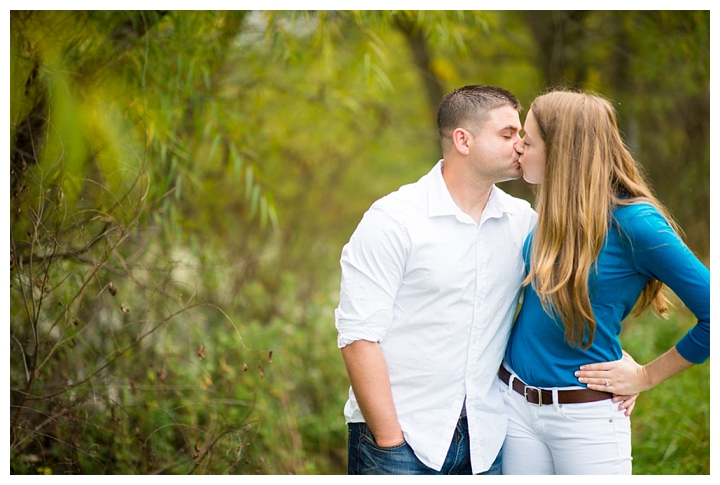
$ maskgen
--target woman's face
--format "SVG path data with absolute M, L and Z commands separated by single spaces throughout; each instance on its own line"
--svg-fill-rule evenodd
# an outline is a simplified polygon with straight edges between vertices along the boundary
M 524 129 L 525 135 L 516 143 L 516 151 L 521 154 L 519 161 L 522 171 L 524 180 L 531 184 L 538 184 L 542 183 L 545 164 L 545 144 L 541 137 L 537 122 L 531 109 L 529 111 L 526 118 Z

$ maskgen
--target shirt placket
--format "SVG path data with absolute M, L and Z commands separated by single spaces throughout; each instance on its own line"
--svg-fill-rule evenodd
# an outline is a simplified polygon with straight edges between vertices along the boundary
M 483 362 L 483 349 L 487 347 L 481 344 L 481 340 L 488 324 L 488 309 L 493 306 L 487 302 L 490 282 L 489 273 L 493 264 L 489 259 L 492 253 L 488 249 L 492 243 L 490 231 L 486 227 L 483 231 L 483 220 L 477 230 L 474 242 L 475 268 L 475 286 L 473 306 L 473 317 L 469 341 L 466 384 L 468 400 L 478 399 L 479 390 L 478 383 L 482 373 L 487 371 Z M 480 425 L 478 421 L 479 417 L 472 410 L 468 410 L 468 423 L 471 442 L 471 448 L 475 447 L 477 455 L 484 455 Z
M 480 355 L 479 354 L 480 344 L 479 340 L 482 334 L 482 323 L 485 318 L 485 313 L 487 306 L 484 300 L 487 292 L 487 279 L 485 275 L 487 264 L 487 251 L 484 251 L 483 236 L 483 231 L 478 227 L 474 241 L 475 271 L 475 290 L 473 296 L 473 317 L 470 332 L 466 375 L 467 391 L 468 395 L 472 395 L 476 394 L 475 383 L 478 376 Z

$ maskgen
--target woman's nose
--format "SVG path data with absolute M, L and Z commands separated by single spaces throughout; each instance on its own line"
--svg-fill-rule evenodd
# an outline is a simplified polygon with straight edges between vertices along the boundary
M 514 147 L 515 151 L 521 154 L 523 153 L 522 143 L 522 139 L 520 139 L 515 142 Z

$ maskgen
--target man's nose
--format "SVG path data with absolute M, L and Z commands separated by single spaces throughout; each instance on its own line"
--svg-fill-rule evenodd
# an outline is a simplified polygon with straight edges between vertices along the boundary
M 522 140 L 520 137 L 514 144 L 514 150 L 519 153 L 522 154 L 523 152 L 522 144 Z

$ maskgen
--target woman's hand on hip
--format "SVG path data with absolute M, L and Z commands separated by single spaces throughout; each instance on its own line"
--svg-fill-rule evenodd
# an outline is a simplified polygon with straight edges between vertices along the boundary
M 632 411 L 638 394 L 652 387 L 646 374 L 645 367 L 637 363 L 627 352 L 623 351 L 623 356 L 621 360 L 583 365 L 575 375 L 581 383 L 586 384 L 589 389 L 613 393 L 618 399 L 614 398 L 614 402 L 625 401 L 631 401 L 621 408 Z

